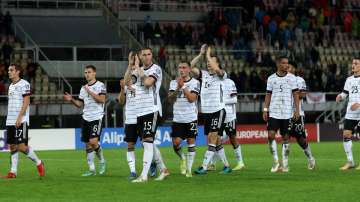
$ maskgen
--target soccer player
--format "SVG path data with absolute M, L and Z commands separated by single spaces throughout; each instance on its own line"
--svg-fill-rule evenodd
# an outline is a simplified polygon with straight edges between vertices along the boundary
M 237 95 L 237 91 L 235 83 L 230 79 L 226 78 L 223 83 L 224 98 L 225 104 L 226 115 L 223 128 L 225 133 L 229 138 L 234 150 L 237 161 L 236 167 L 232 169 L 234 170 L 240 170 L 244 168 L 246 168 L 245 167 L 242 156 L 241 147 L 236 138 L 236 111 Z M 208 167 L 208 171 L 212 170 L 216 170 L 216 166 L 215 166 L 217 158 L 217 155 L 214 155 L 209 166 Z
M 225 152 L 222 144 L 221 137 L 221 133 L 225 117 L 225 104 L 223 100 L 223 93 L 222 84 L 225 77 L 226 79 L 226 72 L 221 69 L 219 61 L 216 56 L 211 55 L 211 49 L 209 46 L 207 49 L 205 43 L 201 48 L 199 55 L 194 58 L 191 62 L 192 71 L 193 75 L 201 81 L 200 104 L 200 110 L 204 115 L 204 120 L 205 134 L 208 138 L 208 149 L 205 154 L 202 166 L 195 170 L 195 174 L 207 174 L 207 167 L 209 164 L 215 153 L 217 153 L 224 164 L 224 168 L 222 173 L 230 173 L 231 169 L 229 164 L 226 158 Z M 195 65 L 205 53 L 206 51 L 207 67 L 208 71 L 204 70 L 199 70 Z
M 292 121 L 291 124 L 290 136 L 292 136 L 296 138 L 298 144 L 303 150 L 308 160 L 308 169 L 310 170 L 314 170 L 315 168 L 315 159 L 312 154 L 310 147 L 306 139 L 306 135 L 304 123 L 305 115 L 303 107 L 303 100 L 306 96 L 307 87 L 306 84 L 305 80 L 301 77 L 300 76 L 296 76 L 296 80 L 298 89 L 299 97 L 299 108 L 300 118 L 296 121 Z M 289 67 L 288 72 L 295 75 L 296 71 L 296 67 L 290 64 Z
M 347 78 L 344 87 L 343 92 L 336 97 L 336 102 L 339 102 L 349 96 L 349 101 L 347 105 L 347 109 L 345 117 L 343 135 L 343 144 L 345 152 L 347 159 L 347 163 L 339 169 L 342 170 L 347 170 L 351 169 L 355 167 L 352 150 L 352 135 L 356 126 L 359 126 L 360 116 L 360 84 L 360 58 L 358 57 L 353 59 L 352 64 L 352 69 L 353 75 Z M 360 166 L 355 169 L 360 170 Z
M 288 73 L 288 57 L 279 57 L 277 60 L 277 72 L 273 74 L 268 78 L 263 113 L 263 118 L 265 122 L 267 122 L 268 137 L 270 152 L 273 156 L 273 165 L 270 172 L 276 172 L 281 171 L 281 168 L 278 157 L 275 136 L 279 129 L 282 137 L 283 142 L 282 147 L 282 172 L 289 172 L 288 162 L 288 158 L 290 150 L 289 145 L 289 130 L 291 119 L 296 122 L 299 118 L 299 103 L 298 90 L 296 78 L 293 74 Z M 294 109 L 294 103 L 295 105 L 295 112 Z
M 160 116 L 162 116 L 162 108 L 159 93 L 160 88 L 162 80 L 162 72 L 161 67 L 153 63 L 153 57 L 151 48 L 143 48 L 140 53 L 140 57 L 143 67 L 137 69 L 140 81 L 136 89 L 136 94 L 141 102 L 138 106 L 137 122 L 140 132 L 142 139 L 144 149 L 143 162 L 143 169 L 141 175 L 136 179 L 131 182 L 137 183 L 146 182 L 148 179 L 148 174 L 152 160 L 154 159 L 160 170 L 160 175 L 154 180 L 162 180 L 170 174 L 164 163 L 162 159 L 160 151 L 154 144 L 154 140 Z
M 175 152 L 179 157 L 181 161 L 180 168 L 181 174 L 183 174 L 187 177 L 192 177 L 192 166 L 195 156 L 195 139 L 198 133 L 197 130 L 197 120 L 198 114 L 197 103 L 198 95 L 200 91 L 200 85 L 199 81 L 195 79 L 190 77 L 190 72 L 191 70 L 189 62 L 181 62 L 178 66 L 179 78 L 170 82 L 170 86 L 168 98 L 169 102 L 173 105 L 173 113 L 172 136 L 173 148 Z M 188 150 L 187 159 L 181 149 L 182 140 L 186 140 L 188 144 Z
M 39 176 L 41 177 L 45 176 L 45 170 L 44 165 L 42 160 L 40 160 L 32 148 L 28 144 L 28 131 L 29 119 L 30 89 L 30 85 L 27 81 L 20 78 L 21 71 L 20 67 L 12 63 L 9 67 L 8 72 L 9 78 L 11 81 L 8 91 L 8 109 L 6 123 L 7 139 L 7 143 L 10 147 L 10 156 L 11 168 L 7 175 L 3 178 L 16 178 L 17 174 L 18 156 L 18 151 L 22 152 L 31 160 L 36 163 Z
M 79 108 L 83 107 L 82 121 L 82 128 L 81 139 L 86 145 L 87 163 L 88 161 L 89 170 L 81 175 L 85 177 L 88 176 L 92 176 L 96 175 L 96 170 L 94 161 L 95 159 L 95 153 L 99 160 L 99 174 L 104 175 L 106 170 L 106 166 L 104 157 L 102 149 L 99 143 L 101 133 L 101 129 L 102 119 L 104 115 L 104 106 L 106 98 L 106 89 L 105 84 L 101 82 L 96 80 L 96 67 L 92 65 L 87 65 L 84 70 L 84 74 L 87 84 L 82 86 L 78 99 L 73 98 L 69 93 L 65 92 L 64 99 L 71 102 L 75 106 Z
M 124 79 L 120 80 L 121 91 L 118 98 L 120 104 L 125 105 L 124 108 L 125 140 L 128 144 L 128 149 L 126 157 L 130 170 L 130 174 L 129 179 L 133 181 L 137 177 L 135 165 L 135 145 L 139 136 L 139 131 L 137 125 L 137 106 L 139 103 L 136 94 L 136 87 L 137 87 L 136 83 L 140 81 L 136 68 L 139 67 L 139 59 L 136 53 L 130 52 L 129 57 L 129 62 L 127 71 L 126 71 Z

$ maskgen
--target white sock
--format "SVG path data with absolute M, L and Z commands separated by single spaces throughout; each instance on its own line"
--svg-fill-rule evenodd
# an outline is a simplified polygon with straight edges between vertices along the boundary
M 127 154 L 127 159 L 131 174 L 132 173 L 136 173 L 135 162 L 135 155 L 134 151 L 128 151 Z
M 241 147 L 239 143 L 238 145 L 235 149 L 234 147 L 234 151 L 237 161 L 238 162 L 242 162 L 243 161 Z
M 103 151 L 100 145 L 98 145 L 98 148 L 94 150 L 96 153 L 97 158 L 98 158 L 100 163 L 105 163 L 104 154 L 103 156 Z
M 215 146 L 216 145 L 210 144 L 209 143 L 209 147 L 205 154 L 202 166 L 204 170 L 206 170 L 209 163 L 213 157 L 216 151 Z
M 282 145 L 282 154 L 283 166 L 286 167 L 288 166 L 288 158 L 290 150 L 290 146 L 288 142 L 286 141 L 284 141 Z
M 188 145 L 187 163 L 187 170 L 191 172 L 192 171 L 192 167 L 195 157 L 196 152 L 195 149 L 195 144 L 190 144 L 192 145 Z
M 160 171 L 161 172 L 165 170 L 166 168 L 166 167 L 162 158 L 160 151 L 158 147 L 154 145 L 153 150 L 154 148 L 154 154 L 153 152 L 154 157 L 153 157 L 156 164 Z
M 11 157 L 10 155 L 11 163 L 11 168 L 10 172 L 15 173 L 13 174 L 17 174 L 18 160 L 18 155 L 19 157 L 18 153 L 19 155 L 18 151 L 14 151 L 16 152 L 11 152 Z
M 154 147 L 153 143 L 145 142 L 143 142 L 144 151 L 143 160 L 143 169 L 141 175 L 143 178 L 147 178 L 148 174 L 151 164 L 151 163 L 153 159 Z
M 92 150 L 87 150 L 87 161 L 89 168 L 90 171 L 95 171 L 95 162 L 94 164 L 95 152 Z
M 28 158 L 32 160 L 32 161 L 36 163 L 36 165 L 40 165 L 41 164 L 41 160 L 39 159 L 34 151 L 31 147 L 28 147 L 28 151 L 26 153 L 28 154 L 26 154 Z
M 352 147 L 352 140 L 350 139 L 344 139 L 343 145 L 344 147 L 345 152 L 347 157 L 347 161 L 350 162 L 354 162 L 353 158 Z
M 269 142 L 270 153 L 271 153 L 275 162 L 278 162 L 279 158 L 278 157 L 277 149 L 277 145 L 275 140 L 271 140 L 273 141 Z
M 305 154 L 309 161 L 310 160 L 314 158 L 311 151 L 310 146 L 308 143 L 307 146 L 304 150 L 304 152 Z
M 226 157 L 225 151 L 222 145 L 218 145 L 220 146 L 217 146 L 217 152 L 216 152 L 219 156 L 223 163 L 225 167 L 229 167 L 229 164 Z

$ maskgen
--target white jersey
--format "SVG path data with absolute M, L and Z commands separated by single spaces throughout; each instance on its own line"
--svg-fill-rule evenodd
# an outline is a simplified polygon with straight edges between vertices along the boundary
M 360 109 L 353 111 L 350 109 L 353 104 L 356 103 L 360 103 L 360 77 L 351 76 L 347 78 L 345 83 L 343 92 L 349 95 L 349 101 L 347 107 L 346 116 L 345 114 L 345 119 L 354 120 L 360 120 Z
M 173 122 L 180 123 L 189 123 L 197 120 L 198 115 L 197 102 L 197 101 L 190 103 L 186 97 L 185 98 L 184 94 L 182 90 L 180 90 L 173 106 Z M 197 80 L 193 78 L 189 80 L 184 82 L 184 86 L 191 92 L 198 94 L 199 94 L 200 90 L 200 82 Z M 170 83 L 169 91 L 174 91 L 176 90 L 178 85 L 176 80 L 172 80 Z
M 307 91 L 307 88 L 305 80 L 301 77 L 300 76 L 296 76 L 297 82 L 297 86 L 300 92 L 301 91 Z M 303 98 L 299 98 L 299 110 L 300 116 L 305 116 L 303 104 Z
M 80 91 L 79 99 L 83 101 L 84 103 L 83 112 L 82 116 L 84 120 L 88 121 L 88 122 L 102 119 L 102 118 L 104 114 L 104 103 L 102 103 L 96 102 L 94 98 L 90 95 L 88 93 L 85 89 L 84 85 Z M 90 85 L 88 85 L 90 91 L 94 92 L 95 94 L 102 95 L 106 95 L 106 89 L 105 84 L 99 81 L 96 81 L 96 82 Z
M 29 96 L 31 93 L 30 88 L 30 84 L 26 80 L 20 79 L 19 81 L 15 83 L 11 83 L 8 90 L 8 109 L 6 122 L 6 126 L 14 126 L 16 122 L 16 120 L 19 114 L 24 100 L 24 96 Z M 23 122 L 29 123 L 29 110 L 30 106 L 28 106 L 24 115 L 22 118 L 21 123 L 25 123 Z
M 155 80 L 155 84 L 152 86 L 148 88 L 144 86 L 142 80 L 141 82 L 137 84 L 137 96 L 139 96 L 139 99 L 141 103 L 138 105 L 138 117 L 153 113 L 158 111 L 161 117 L 162 115 L 162 108 L 159 93 L 160 88 L 162 80 L 162 72 L 161 68 L 157 65 L 153 63 L 150 67 L 146 68 L 144 68 L 144 72 L 145 76 L 153 77 Z
M 268 78 L 267 83 L 267 87 L 266 89 L 268 93 L 271 93 L 271 100 L 269 108 L 269 117 L 277 119 L 288 119 L 292 118 L 294 110 L 294 105 L 293 92 L 298 89 L 296 78 L 293 74 L 288 73 L 284 76 L 280 76 L 275 73 Z
M 200 99 L 201 103 L 200 104 L 200 111 L 203 113 L 213 113 L 221 110 L 225 108 L 225 103 L 223 99 L 223 93 L 222 84 L 224 80 L 226 77 L 226 72 L 223 77 L 223 78 L 220 77 L 216 74 L 209 74 L 209 72 L 204 70 L 201 70 L 201 88 Z
M 124 110 L 124 123 L 127 124 L 136 124 L 137 122 L 137 113 L 138 115 L 137 107 L 140 102 L 139 101 L 136 88 L 138 87 L 137 82 L 141 83 L 137 73 L 134 71 L 133 71 L 131 76 L 132 78 L 132 82 L 131 89 L 128 88 L 128 86 L 125 86 L 125 94 L 126 100 Z
M 225 103 L 225 107 L 226 115 L 224 123 L 227 123 L 236 119 L 236 111 L 237 95 L 237 91 L 235 83 L 230 79 L 229 80 L 228 78 L 224 80 L 223 85 L 224 99 Z

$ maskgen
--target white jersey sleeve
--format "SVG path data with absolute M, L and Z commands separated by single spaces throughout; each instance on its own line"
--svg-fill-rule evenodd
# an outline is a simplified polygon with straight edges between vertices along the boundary
M 299 91 L 307 91 L 307 88 L 305 80 L 301 77 L 297 76 L 296 79 L 297 77 L 297 83 Z M 303 98 L 299 98 L 299 110 L 300 116 L 305 116 L 304 107 L 304 105 Z
M 175 91 L 177 88 L 177 81 L 176 80 L 172 80 L 171 82 L 170 80 L 169 91 Z

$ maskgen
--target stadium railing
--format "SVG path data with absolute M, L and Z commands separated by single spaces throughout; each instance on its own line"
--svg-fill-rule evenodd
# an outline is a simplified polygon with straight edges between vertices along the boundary
M 38 59 L 40 55 L 47 61 L 50 61 L 48 57 L 46 55 L 37 44 L 31 37 L 32 36 L 28 35 L 21 25 L 14 19 L 13 20 L 13 29 L 15 33 L 15 36 L 19 36 L 22 35 L 21 39 L 22 38 L 26 40 L 25 41 L 26 47 L 33 47 L 35 51 L 35 61 L 38 62 Z M 72 93 L 72 87 L 65 77 L 63 75 L 60 70 L 56 67 L 52 66 L 50 66 L 57 74 L 58 85 L 58 89 L 61 89 L 63 92 L 65 89 L 69 92 Z
M 98 0 L 2 0 L 1 5 L 2 3 L 2 8 L 6 7 L 7 8 L 27 8 L 46 9 L 99 9 L 101 6 L 101 2 Z

